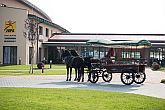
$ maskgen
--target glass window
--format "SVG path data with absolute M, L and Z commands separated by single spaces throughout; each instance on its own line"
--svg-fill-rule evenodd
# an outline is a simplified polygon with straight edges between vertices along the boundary
M 43 35 L 43 27 L 41 26 L 39 26 L 39 35 Z
M 85 57 L 85 52 L 86 48 L 85 47 L 81 47 L 81 56 L 84 57 Z
M 140 58 L 141 56 L 140 57 L 140 52 L 122 52 L 122 58 Z
M 43 49 L 39 48 L 39 61 L 40 63 L 42 59 L 41 58 L 42 50 Z
M 3 49 L 3 63 L 6 64 L 17 64 L 17 47 L 15 46 L 4 46 Z
M 51 30 L 51 37 L 53 33 L 53 30 Z
M 165 48 L 163 48 L 162 51 L 162 59 L 165 59 Z
M 100 57 L 99 52 L 99 48 L 95 47 L 97 48 L 94 48 L 94 58 L 99 59 L 99 55 Z
M 90 57 L 88 56 L 93 57 L 93 47 L 81 47 L 81 56 L 86 57 Z
M 31 62 L 32 60 L 32 54 L 33 48 L 31 47 L 29 47 L 29 64 L 33 63 Z
M 87 53 L 88 57 L 90 57 L 88 56 L 93 57 L 93 47 L 88 47 L 88 55 Z
M 100 48 L 100 58 L 106 57 L 105 56 L 105 48 Z
M 49 30 L 50 29 L 46 28 L 46 37 L 49 37 Z
M 161 60 L 165 58 L 165 49 L 163 48 L 151 48 L 150 53 L 150 58 L 153 59 Z
M 48 50 L 47 48 L 44 48 L 44 56 L 47 60 Z

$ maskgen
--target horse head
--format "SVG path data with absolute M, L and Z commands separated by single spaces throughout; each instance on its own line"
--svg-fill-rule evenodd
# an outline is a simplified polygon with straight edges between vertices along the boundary
M 61 58 L 64 59 L 64 58 L 72 55 L 70 53 L 69 50 L 65 50 L 67 49 L 63 50 L 62 50 L 61 54 Z

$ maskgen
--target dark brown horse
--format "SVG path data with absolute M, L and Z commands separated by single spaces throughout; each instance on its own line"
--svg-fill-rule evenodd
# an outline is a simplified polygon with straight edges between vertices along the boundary
M 67 77 L 66 81 L 71 81 L 72 75 L 72 68 L 76 69 L 75 70 L 75 74 L 76 72 L 75 79 L 73 80 L 77 80 L 79 83 L 81 79 L 83 83 L 84 79 L 84 64 L 85 66 L 83 58 L 82 58 L 77 55 L 79 54 L 73 53 L 73 51 L 66 50 L 62 50 L 62 52 L 61 56 L 64 60 L 66 65 L 67 73 Z M 70 69 L 70 73 L 69 71 Z

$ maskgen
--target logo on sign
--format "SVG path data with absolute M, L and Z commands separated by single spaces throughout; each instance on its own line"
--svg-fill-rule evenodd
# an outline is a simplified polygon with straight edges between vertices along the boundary
M 11 33 L 12 34 L 16 32 L 16 21 L 14 21 L 8 20 L 10 21 L 5 21 L 5 26 L 4 31 L 5 33 L 9 33 L 10 34 Z

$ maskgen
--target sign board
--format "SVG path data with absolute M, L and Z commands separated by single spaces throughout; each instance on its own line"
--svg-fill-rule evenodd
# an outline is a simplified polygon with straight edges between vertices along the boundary
M 5 21 L 5 25 L 4 30 L 5 35 L 13 35 L 11 36 L 16 35 L 16 21 L 14 21 L 8 20 L 10 21 Z
M 16 21 L 8 20 L 9 21 L 5 21 L 4 26 L 4 42 L 16 42 Z

